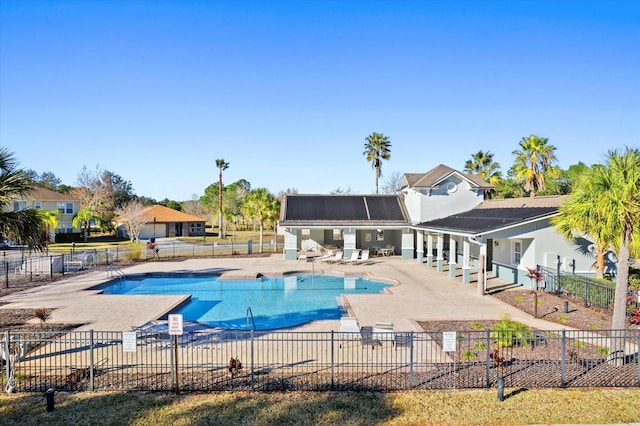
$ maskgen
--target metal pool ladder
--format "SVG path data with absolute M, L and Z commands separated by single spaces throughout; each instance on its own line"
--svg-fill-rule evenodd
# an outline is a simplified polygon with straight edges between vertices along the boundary
M 112 266 L 108 268 L 107 273 L 109 278 L 113 277 L 115 276 L 119 278 L 121 282 L 125 281 L 126 280 L 126 276 L 124 272 L 120 269 Z
M 249 330 L 249 319 L 251 319 L 251 322 L 253 326 L 253 329 L 255 332 L 256 328 L 255 322 L 252 311 L 250 307 L 247 308 L 246 317 L 246 329 Z

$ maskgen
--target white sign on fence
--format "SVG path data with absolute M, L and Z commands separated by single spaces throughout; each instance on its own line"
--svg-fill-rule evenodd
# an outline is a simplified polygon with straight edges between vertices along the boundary
M 136 352 L 137 348 L 137 333 L 134 331 L 122 332 L 123 350 L 125 352 Z
M 444 352 L 455 352 L 456 350 L 456 332 L 443 332 L 443 343 L 442 347 Z
M 168 331 L 169 335 L 183 335 L 183 314 L 169 314 L 168 317 Z

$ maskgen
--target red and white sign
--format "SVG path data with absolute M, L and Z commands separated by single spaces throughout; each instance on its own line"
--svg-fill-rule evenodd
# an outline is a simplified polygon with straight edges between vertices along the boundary
M 183 314 L 169 314 L 168 317 L 168 331 L 169 335 L 183 335 Z

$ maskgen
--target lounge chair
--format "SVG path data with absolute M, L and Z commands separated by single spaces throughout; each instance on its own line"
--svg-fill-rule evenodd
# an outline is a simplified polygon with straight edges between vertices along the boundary
M 360 327 L 358 321 L 355 317 L 342 317 L 340 320 L 340 333 L 360 333 Z
M 370 255 L 370 251 L 368 250 L 363 250 L 360 258 L 357 263 L 363 264 L 367 264 L 372 262 L 369 259 Z
M 351 253 L 351 257 L 342 261 L 342 263 L 347 264 L 355 264 L 359 261 L 360 251 L 358 248 L 357 250 L 355 250 Z
M 363 347 L 371 346 L 372 349 L 375 349 L 376 346 L 381 346 L 380 340 L 376 338 L 375 334 L 373 332 L 373 327 L 369 326 L 365 326 L 361 328 L 360 333 L 361 339 L 361 343 Z
M 343 257 L 343 253 L 342 251 L 338 251 L 334 256 L 321 260 L 328 263 L 337 263 L 341 261 Z
M 385 318 L 381 319 L 379 315 L 376 322 L 373 326 L 373 331 L 374 337 L 379 340 L 390 341 L 394 341 L 394 326 L 390 319 L 390 315 L 388 313 Z

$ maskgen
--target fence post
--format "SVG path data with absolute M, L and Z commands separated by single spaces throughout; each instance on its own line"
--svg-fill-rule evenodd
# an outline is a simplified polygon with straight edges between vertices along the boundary
M 4 341 L 3 352 L 2 356 L 6 358 L 7 362 L 5 362 L 7 384 L 9 384 L 10 376 L 10 372 L 11 363 L 7 361 L 10 359 L 10 333 L 8 329 L 7 331 L 5 331 Z
M 335 366 L 334 357 L 334 352 L 335 354 L 334 347 L 334 330 L 332 330 L 331 333 L 331 354 L 330 358 L 331 368 L 331 390 L 334 390 L 334 364 Z
M 585 277 L 584 282 L 585 280 L 585 293 L 584 306 L 587 307 L 589 306 L 589 302 L 590 290 L 589 280 Z
M 491 360 L 490 353 L 491 355 L 490 346 L 490 329 L 487 329 L 486 332 L 486 387 L 489 388 L 491 387 L 490 380 L 490 362 L 491 364 L 490 358 Z
M 565 387 L 565 379 L 566 357 L 566 330 L 562 328 L 561 339 L 562 337 L 561 344 L 561 387 Z
M 409 363 L 410 361 L 410 366 L 409 385 L 410 389 L 413 389 L 413 361 L 414 341 L 414 333 L 412 330 L 410 333 L 410 358 Z
M 636 364 L 638 372 L 638 383 L 640 386 L 640 350 L 636 356 Z M 640 328 L 639 326 L 638 330 L 636 347 L 640 347 Z
M 9 288 L 9 276 L 8 272 L 9 266 L 8 268 L 8 263 L 9 262 L 5 261 L 5 281 L 4 288 Z
M 251 330 L 250 341 L 250 349 L 251 369 L 251 389 L 255 391 L 254 384 L 254 333 L 254 329 Z
M 66 275 L 65 274 L 65 254 L 63 254 L 65 253 L 61 254 L 62 264 L 62 276 Z
M 89 370 L 89 390 L 92 391 L 94 390 L 94 370 L 95 366 L 94 357 L 94 331 L 92 328 L 89 333 L 89 352 L 90 356 L 89 363 L 90 363 Z

